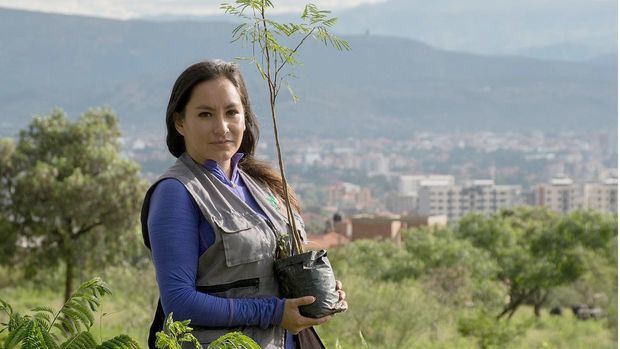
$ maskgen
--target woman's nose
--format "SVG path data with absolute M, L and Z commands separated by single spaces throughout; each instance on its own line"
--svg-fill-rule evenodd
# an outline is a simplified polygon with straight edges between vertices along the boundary
M 223 135 L 229 132 L 229 128 L 228 123 L 223 117 L 218 117 L 214 128 L 214 133 L 218 135 Z

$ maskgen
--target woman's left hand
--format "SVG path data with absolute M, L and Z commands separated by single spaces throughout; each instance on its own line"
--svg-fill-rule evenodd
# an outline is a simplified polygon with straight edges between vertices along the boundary
M 348 308 L 348 305 L 346 301 L 345 302 L 346 295 L 345 291 L 342 288 L 342 282 L 338 280 L 336 280 L 336 291 L 338 292 L 339 296 L 339 302 L 344 310 L 345 312 Z

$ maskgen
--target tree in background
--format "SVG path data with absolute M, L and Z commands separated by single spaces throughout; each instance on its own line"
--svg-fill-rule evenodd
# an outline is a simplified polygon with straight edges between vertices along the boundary
M 122 158 L 120 154 L 120 133 L 116 116 L 109 109 L 90 109 L 73 123 L 62 110 L 56 109 L 48 116 L 36 117 L 26 130 L 21 131 L 15 145 L 4 139 L 0 144 L 0 218 L 1 264 L 18 265 L 25 267 L 25 275 L 33 275 L 40 271 L 57 267 L 61 261 L 65 268 L 65 301 L 70 297 L 77 267 L 100 266 L 121 261 L 129 246 L 137 245 L 136 227 L 141 198 L 146 184 L 139 178 L 139 167 L 135 162 Z
M 15 149 L 14 143 L 8 139 L 0 139 L 0 264 L 12 266 L 9 262 L 15 246 L 16 234 L 11 233 L 12 229 L 9 217 L 8 203 L 10 202 L 9 178 L 9 174 L 12 173 L 12 166 L 11 157 L 13 156 Z
M 522 304 L 534 304 L 534 313 L 539 316 L 542 305 L 547 301 L 550 291 L 554 288 L 574 282 L 584 274 L 589 251 L 599 249 L 602 253 L 606 253 L 611 240 L 617 236 L 617 217 L 586 212 L 577 212 L 567 216 L 562 216 L 541 207 L 523 207 L 513 210 L 504 210 L 487 218 L 479 214 L 468 215 L 460 220 L 456 232 L 457 236 L 471 241 L 473 245 L 489 252 L 499 266 L 498 279 L 505 283 L 509 289 L 510 301 L 499 314 L 498 319 L 506 315 L 510 318 Z

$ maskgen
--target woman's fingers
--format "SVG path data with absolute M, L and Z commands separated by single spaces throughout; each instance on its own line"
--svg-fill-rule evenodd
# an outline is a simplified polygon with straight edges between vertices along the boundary
M 312 304 L 315 300 L 315 297 L 311 296 L 303 296 L 305 297 L 294 298 L 296 299 L 291 299 L 294 303 L 296 306 L 300 306 Z
M 306 323 L 309 326 L 314 326 L 322 324 L 328 321 L 332 318 L 332 315 L 328 315 L 320 318 L 306 318 L 311 320 Z
M 342 282 L 340 280 L 336 280 L 336 290 L 338 290 L 342 289 Z
M 339 301 L 343 301 L 346 297 L 346 295 L 345 291 L 344 291 L 340 289 L 338 290 L 337 291 L 339 295 Z

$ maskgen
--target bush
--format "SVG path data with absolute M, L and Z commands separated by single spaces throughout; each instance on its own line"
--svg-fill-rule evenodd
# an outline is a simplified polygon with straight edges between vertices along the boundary
M 0 311 L 5 313 L 8 317 L 8 321 L 0 328 L 0 332 L 9 330 L 3 347 L 10 349 L 22 343 L 22 349 L 56 349 L 60 348 L 67 349 L 111 349 L 115 348 L 124 349 L 135 349 L 139 348 L 138 344 L 130 337 L 126 335 L 119 335 L 102 343 L 98 344 L 89 330 L 94 323 L 94 313 L 100 305 L 102 296 L 110 293 L 108 286 L 99 278 L 94 278 L 81 285 L 69 298 L 57 313 L 51 307 L 42 306 L 32 309 L 33 314 L 23 316 L 17 312 L 13 312 L 12 306 L 0 299 Z

